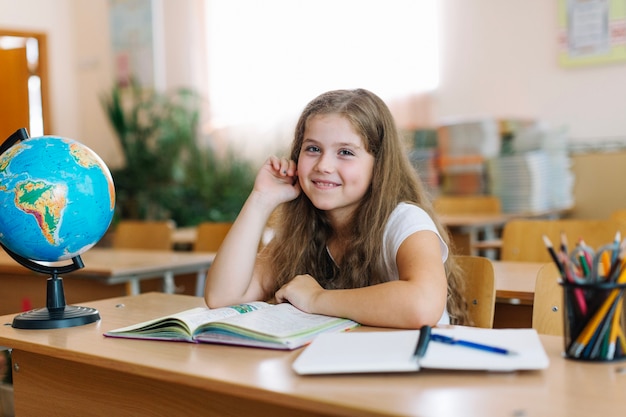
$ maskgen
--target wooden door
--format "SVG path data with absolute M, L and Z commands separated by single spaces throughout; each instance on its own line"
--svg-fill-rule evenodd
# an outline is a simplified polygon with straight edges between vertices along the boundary
M 40 112 L 35 113 L 35 117 L 42 117 L 36 123 L 43 126 L 43 134 L 50 134 L 51 129 L 49 111 L 48 98 L 47 61 L 47 44 L 45 34 L 37 33 L 9 31 L 0 29 L 0 143 L 18 129 L 25 128 L 30 132 L 31 118 L 30 106 L 34 90 L 29 92 L 29 80 L 31 76 L 38 77 L 40 82 L 39 97 L 34 99 L 41 104 Z M 34 53 L 30 52 L 27 54 L 27 43 L 36 45 Z M 1 41 L 9 39 L 8 43 Z
M 30 125 L 29 108 L 28 83 L 29 73 L 26 55 L 26 47 L 21 48 L 7 49 L 0 49 L 0 141 L 2 141 L 20 128 L 24 127 L 28 129 Z

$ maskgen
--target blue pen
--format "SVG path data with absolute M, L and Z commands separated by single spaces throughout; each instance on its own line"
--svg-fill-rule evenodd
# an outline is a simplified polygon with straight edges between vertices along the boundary
M 457 339 L 439 334 L 431 334 L 430 340 L 436 342 L 445 343 L 445 344 L 461 346 L 498 354 L 511 355 L 517 354 L 513 351 L 503 348 L 487 345 L 469 341 Z

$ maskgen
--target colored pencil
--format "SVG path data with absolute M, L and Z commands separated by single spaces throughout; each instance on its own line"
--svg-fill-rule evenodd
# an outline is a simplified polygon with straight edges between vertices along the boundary
M 543 240 L 546 247 L 551 257 L 558 268 L 561 275 L 563 279 L 566 279 L 565 271 L 564 266 L 560 261 L 549 238 L 545 235 L 543 235 Z

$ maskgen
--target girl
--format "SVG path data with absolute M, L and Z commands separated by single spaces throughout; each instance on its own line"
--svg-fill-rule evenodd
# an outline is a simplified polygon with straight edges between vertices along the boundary
M 414 169 L 411 165 L 389 109 L 381 99 L 366 89 L 332 91 L 322 94 L 307 105 L 298 121 L 289 159 L 270 157 L 257 175 L 253 189 L 219 250 L 207 277 L 205 300 L 211 308 L 255 300 L 272 300 L 289 303 L 306 312 L 349 318 L 364 325 L 403 328 L 462 322 L 465 318 L 458 293 L 460 280 L 449 256 L 447 235 L 433 216 L 431 205 Z M 271 215 L 274 238 L 259 251 L 259 243 Z

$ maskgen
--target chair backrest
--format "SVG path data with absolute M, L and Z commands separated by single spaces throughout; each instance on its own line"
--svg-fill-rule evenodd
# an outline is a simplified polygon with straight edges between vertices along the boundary
M 467 303 L 470 322 L 461 324 L 484 328 L 492 328 L 494 319 L 496 295 L 495 286 L 495 276 L 493 266 L 490 260 L 484 257 L 464 255 L 456 255 L 455 259 L 465 276 L 465 285 L 463 296 Z
M 128 249 L 169 250 L 172 250 L 173 246 L 174 223 L 170 221 L 126 220 L 121 220 L 116 227 L 113 236 L 112 244 L 113 248 Z
M 230 222 L 202 222 L 197 227 L 197 233 L 193 249 L 196 252 L 217 252 L 222 242 L 228 233 L 232 225 Z
M 549 238 L 556 249 L 560 243 L 562 231 L 566 235 L 570 252 L 581 237 L 587 245 L 595 249 L 614 240 L 617 231 L 621 231 L 623 236 L 626 231 L 625 223 L 621 221 L 608 219 L 598 220 L 574 219 L 546 220 L 532 219 L 512 219 L 505 224 L 502 234 L 502 243 L 500 255 L 500 260 L 511 261 L 551 262 L 552 260 L 543 242 L 543 234 Z
M 559 275 L 559 271 L 554 263 L 546 263 L 539 271 L 536 279 L 532 315 L 532 326 L 538 333 L 561 336 L 564 334 L 562 305 L 563 301 L 563 289 L 558 283 Z
M 442 195 L 435 198 L 433 202 L 434 211 L 440 214 L 450 215 L 467 214 L 494 214 L 501 213 L 501 202 L 499 198 L 495 196 L 487 195 L 453 196 Z
M 626 222 L 626 208 L 624 209 L 618 209 L 613 211 L 610 215 L 610 219 Z

